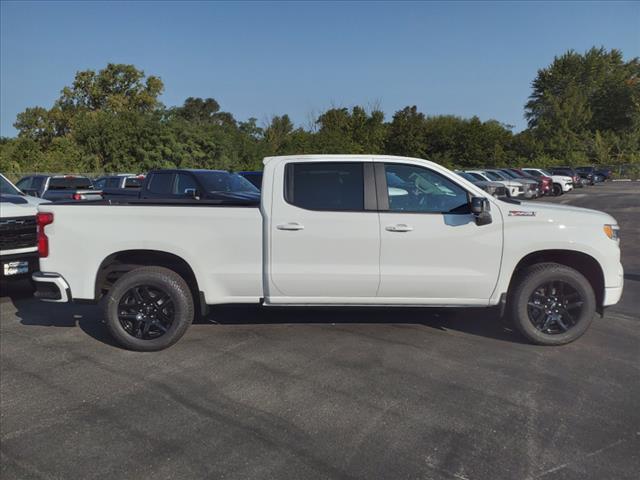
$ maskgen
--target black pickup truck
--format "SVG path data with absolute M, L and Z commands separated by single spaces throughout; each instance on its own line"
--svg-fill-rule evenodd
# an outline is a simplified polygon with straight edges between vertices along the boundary
M 139 190 L 122 188 L 118 189 L 104 189 L 103 198 L 112 202 L 133 200 L 137 199 L 144 200 L 170 201 L 183 200 L 215 200 L 236 202 L 259 203 L 260 199 L 260 191 L 246 179 L 237 174 L 219 170 L 187 169 L 164 169 L 150 171 L 147 175 Z

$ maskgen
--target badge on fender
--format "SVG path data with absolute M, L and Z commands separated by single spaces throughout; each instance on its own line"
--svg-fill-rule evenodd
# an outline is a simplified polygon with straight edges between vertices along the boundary
M 511 216 L 535 216 L 537 212 L 533 211 L 532 211 L 512 210 L 510 210 L 508 215 Z

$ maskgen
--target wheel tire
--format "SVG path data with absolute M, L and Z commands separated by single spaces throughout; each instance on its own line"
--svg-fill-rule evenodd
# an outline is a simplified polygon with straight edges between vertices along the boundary
M 554 196 L 559 196 L 563 194 L 563 190 L 561 185 L 556 183 L 557 184 L 553 184 L 553 186 L 552 191 Z
M 532 266 L 523 271 L 516 280 L 515 286 L 509 297 L 509 312 L 514 326 L 531 342 L 535 344 L 552 346 L 570 343 L 584 334 L 590 325 L 595 313 L 596 303 L 594 291 L 590 283 L 581 273 L 574 269 L 566 266 L 554 263 L 540 263 Z M 580 313 L 575 322 L 566 332 L 553 334 L 546 333 L 536 328 L 530 319 L 528 308 L 529 299 L 539 286 L 551 281 L 562 282 L 567 284 L 579 294 L 583 302 Z
M 179 340 L 194 320 L 194 304 L 193 297 L 188 285 L 182 277 L 172 270 L 162 267 L 141 267 L 128 272 L 118 279 L 103 299 L 103 312 L 107 327 L 109 331 L 119 344 L 128 349 L 138 351 L 158 351 L 169 347 Z M 173 302 L 173 320 L 168 330 L 157 338 L 146 339 L 138 338 L 126 331 L 119 318 L 119 305 L 124 296 L 133 288 L 138 286 L 148 286 L 166 293 Z

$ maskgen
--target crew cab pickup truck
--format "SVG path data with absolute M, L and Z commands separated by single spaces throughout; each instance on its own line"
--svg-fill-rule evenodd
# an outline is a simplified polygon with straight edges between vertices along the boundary
M 40 297 L 56 302 L 81 301 L 100 302 L 109 332 L 126 348 L 146 351 L 164 349 L 181 338 L 197 313 L 205 313 L 208 304 L 253 303 L 268 306 L 349 306 L 500 307 L 490 311 L 507 312 L 517 328 L 532 342 L 545 345 L 565 344 L 585 333 L 596 311 L 618 302 L 624 287 L 616 219 L 599 211 L 549 204 L 499 200 L 446 168 L 425 160 L 392 156 L 311 155 L 266 158 L 260 205 L 198 202 L 171 204 L 52 204 L 38 206 L 40 272 L 33 275 Z
M 7 178 L 0 174 L 0 278 L 4 281 L 15 279 L 30 278 L 31 274 L 37 270 L 38 266 L 37 238 L 36 221 L 37 205 L 47 201 L 33 197 L 28 197 L 11 183 Z
M 192 200 L 198 200 L 243 201 L 256 204 L 260 201 L 260 190 L 240 175 L 220 170 L 190 169 L 164 169 L 150 171 L 139 189 L 107 189 L 102 193 L 105 199 L 117 201 L 133 199 L 171 201 Z
M 32 175 L 20 179 L 16 184 L 18 188 L 28 195 L 38 197 L 52 202 L 72 200 L 76 201 L 85 200 L 98 200 L 102 198 L 102 193 L 98 190 L 94 189 L 91 179 L 82 176 L 70 175 L 57 175 L 53 176 L 45 175 Z

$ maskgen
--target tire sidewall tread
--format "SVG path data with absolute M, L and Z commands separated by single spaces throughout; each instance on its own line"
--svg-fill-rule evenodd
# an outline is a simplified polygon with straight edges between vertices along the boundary
M 102 303 L 103 313 L 108 330 L 118 343 L 125 348 L 136 351 L 157 351 L 167 348 L 177 342 L 184 334 L 193 321 L 194 317 L 194 300 L 190 289 L 185 280 L 176 272 L 164 267 L 141 267 L 130 271 L 120 277 L 104 297 Z M 135 338 L 124 330 L 118 318 L 118 305 L 123 295 L 132 287 L 143 284 L 158 287 L 170 294 L 174 303 L 175 313 L 174 321 L 169 331 L 156 339 L 146 340 Z
M 562 345 L 572 342 L 584 334 L 591 324 L 595 313 L 596 301 L 592 286 L 586 278 L 578 271 L 570 267 L 555 263 L 540 263 L 527 268 L 515 278 L 515 287 L 509 297 L 509 311 L 513 323 L 520 333 L 533 343 L 540 345 Z M 576 324 L 565 333 L 552 335 L 541 332 L 530 321 L 527 309 L 527 303 L 534 289 L 542 283 L 554 280 L 565 281 L 571 284 L 580 294 L 584 303 L 581 315 Z

